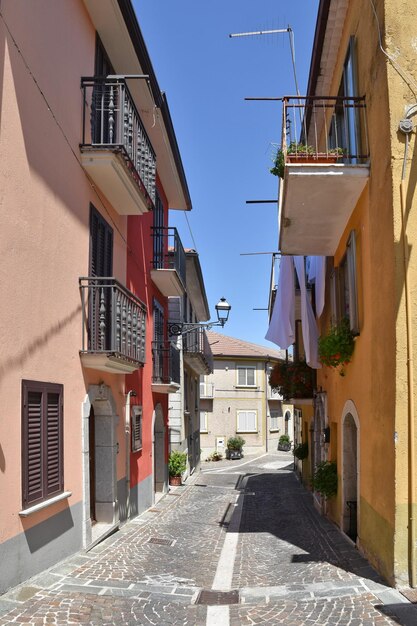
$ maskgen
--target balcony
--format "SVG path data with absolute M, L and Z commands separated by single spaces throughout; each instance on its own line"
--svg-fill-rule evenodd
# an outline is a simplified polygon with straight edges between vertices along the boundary
M 153 209 L 155 200 L 156 157 L 127 85 L 125 79 L 82 78 L 81 83 L 83 98 L 83 122 L 81 150 L 81 161 L 84 168 L 120 215 L 141 215 Z
M 182 296 L 185 290 L 186 264 L 186 257 L 185 252 L 176 228 L 153 227 L 153 234 L 154 246 L 153 265 L 151 272 L 151 276 L 152 280 L 164 296 Z
M 82 304 L 82 348 L 80 352 L 81 360 L 84 367 L 119 374 L 132 373 L 145 363 L 145 331 L 146 307 L 141 301 L 114 278 L 100 277 L 83 277 L 79 279 Z
M 159 393 L 167 393 L 176 392 L 180 387 L 180 350 L 170 342 L 152 342 L 153 371 L 152 376 L 152 391 Z
M 365 102 L 363 98 L 327 97 L 295 97 L 283 99 L 283 179 L 280 184 L 279 205 L 280 240 L 279 247 L 283 254 L 333 256 L 350 217 L 364 189 L 369 177 L 369 152 L 367 134 Z M 302 142 L 308 146 L 304 150 L 299 147 Z
M 205 329 L 197 327 L 183 334 L 183 354 L 185 363 L 189 365 L 198 375 L 210 374 L 213 370 L 213 357 Z

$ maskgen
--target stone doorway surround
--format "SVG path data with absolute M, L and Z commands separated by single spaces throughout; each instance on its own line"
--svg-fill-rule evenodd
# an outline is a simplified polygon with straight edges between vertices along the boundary
M 83 544 L 85 548 L 91 547 L 113 531 L 119 525 L 119 514 L 117 496 L 117 426 L 119 419 L 111 389 L 104 384 L 90 386 L 82 406 L 83 440 L 82 446 L 83 470 Z M 96 522 L 91 521 L 90 510 L 90 471 L 89 466 L 90 458 L 89 423 L 90 414 L 94 414 L 95 424 L 95 469 L 96 483 L 94 487 L 95 495 L 95 508 Z
M 342 449 L 341 460 L 342 508 L 340 524 L 341 529 L 348 535 L 352 525 L 352 517 L 355 513 L 352 509 L 352 505 L 348 507 L 347 502 L 356 502 L 356 525 L 359 530 L 360 510 L 360 426 L 359 416 L 353 401 L 349 400 L 345 404 L 342 415 Z M 351 539 L 356 542 L 357 536 Z
M 163 410 L 161 404 L 157 404 L 154 411 L 152 423 L 153 443 L 152 447 L 153 467 L 153 485 L 154 501 L 157 501 L 161 496 L 163 494 L 167 492 L 168 484 L 166 458 L 165 454 L 167 430 L 164 419 Z

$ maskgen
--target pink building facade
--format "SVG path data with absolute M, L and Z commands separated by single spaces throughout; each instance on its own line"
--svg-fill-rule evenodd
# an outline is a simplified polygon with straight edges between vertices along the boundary
M 175 229 L 168 229 L 168 209 L 191 210 L 191 202 L 167 103 L 159 88 L 130 0 L 75 0 L 71 2 L 2 0 L 0 26 L 0 241 L 2 257 L 0 272 L 3 295 L 0 301 L 0 393 L 2 412 L 0 423 L 0 593 L 82 548 L 89 548 L 129 518 L 148 508 L 167 487 L 168 423 L 168 396 L 180 386 L 179 356 L 167 335 L 168 297 L 182 297 L 186 288 L 184 251 Z

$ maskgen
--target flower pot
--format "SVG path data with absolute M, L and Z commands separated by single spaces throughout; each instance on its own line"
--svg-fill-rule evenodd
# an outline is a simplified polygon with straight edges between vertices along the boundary
M 291 449 L 291 443 L 279 443 L 278 446 L 278 450 L 281 451 L 290 451 Z
M 169 476 L 169 484 L 172 486 L 181 486 L 182 484 L 182 480 L 181 476 Z
M 226 458 L 232 460 L 238 459 L 242 458 L 242 450 L 240 449 L 228 449 L 230 448 L 226 449 Z
M 323 153 L 317 153 L 314 155 L 312 154 L 301 153 L 297 154 L 287 154 L 287 162 L 292 163 L 305 163 L 312 164 L 310 163 L 323 164 L 333 164 L 337 162 L 340 157 L 336 155 Z

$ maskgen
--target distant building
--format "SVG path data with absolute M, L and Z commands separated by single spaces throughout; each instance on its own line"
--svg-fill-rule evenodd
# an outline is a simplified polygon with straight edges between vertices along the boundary
M 293 408 L 291 404 L 283 403 L 281 396 L 269 386 L 268 377 L 270 371 L 275 363 L 285 359 L 285 351 L 272 349 L 210 331 L 208 337 L 213 357 L 213 373 L 200 377 L 200 439 L 203 458 L 214 451 L 225 453 L 227 439 L 232 436 L 240 435 L 247 441 L 243 450 L 247 453 L 263 450 L 268 451 L 277 450 L 278 440 L 282 434 L 287 433 L 294 439 Z
M 179 349 L 181 357 L 181 386 L 172 392 L 169 397 L 169 443 L 170 451 L 177 450 L 187 452 L 187 474 L 192 474 L 199 465 L 200 459 L 199 418 L 200 412 L 199 401 L 199 386 L 200 376 L 211 374 L 213 367 L 213 357 L 205 329 L 198 324 L 208 321 L 210 316 L 198 253 L 192 249 L 185 249 L 186 263 L 186 291 L 182 297 L 169 297 L 169 329 L 174 333 L 176 327 L 182 328 L 183 334 L 176 337 L 172 335 L 171 340 Z

